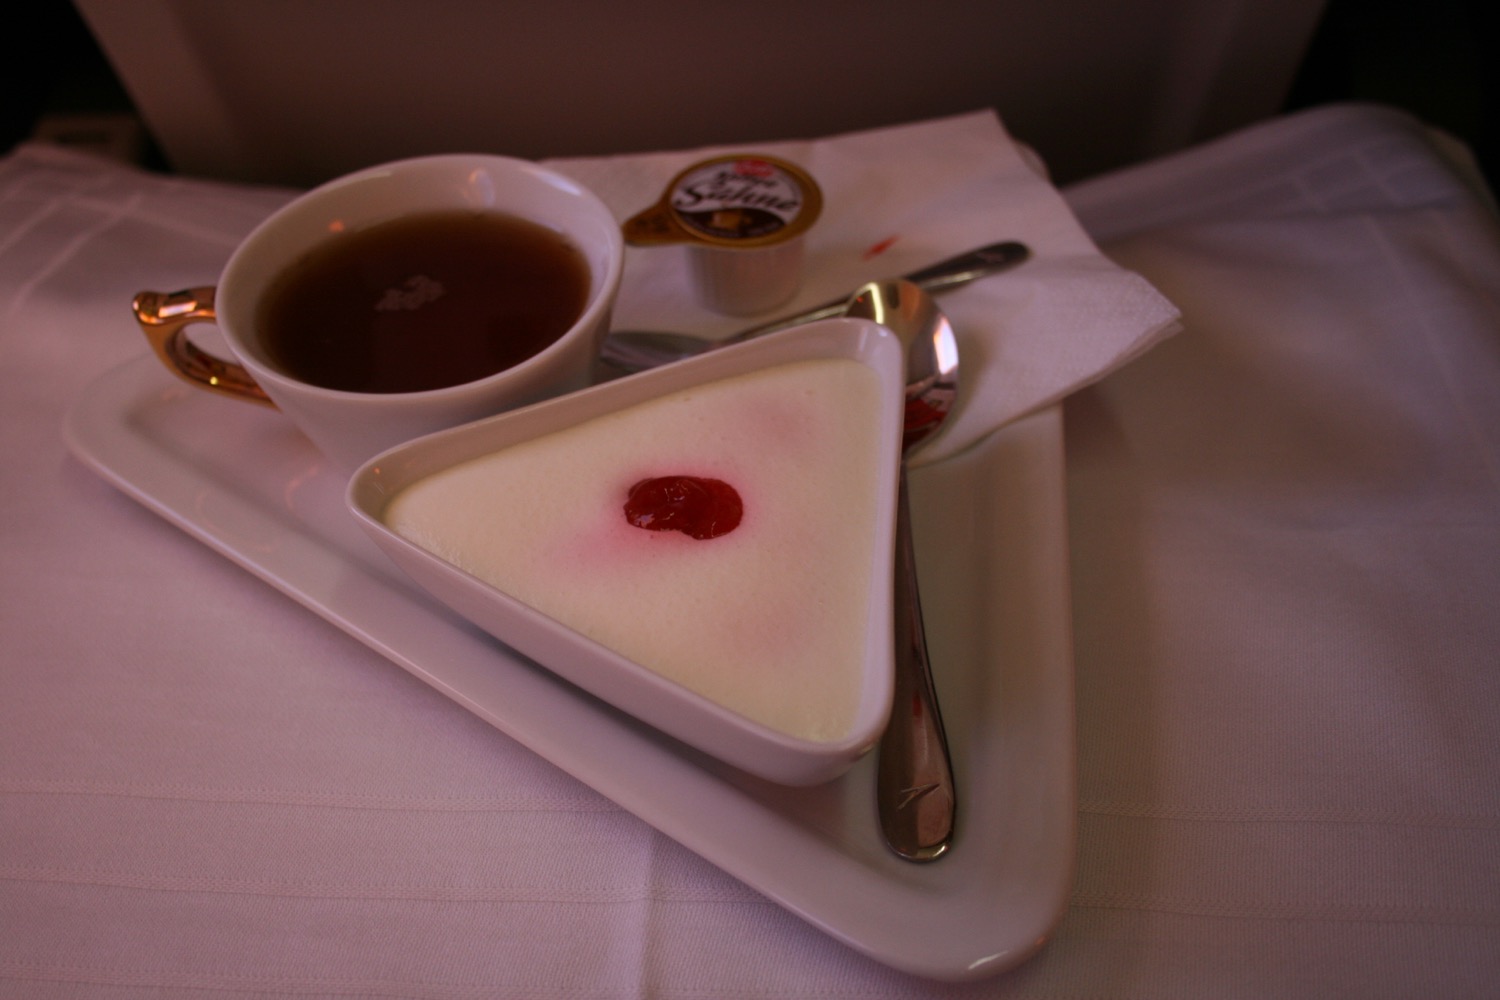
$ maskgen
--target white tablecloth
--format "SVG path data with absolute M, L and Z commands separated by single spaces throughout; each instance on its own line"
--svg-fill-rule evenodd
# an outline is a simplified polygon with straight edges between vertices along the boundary
M 1066 403 L 1077 684 L 1079 827 L 1077 884 L 1053 939 L 1032 961 L 998 978 L 956 986 L 913 979 L 854 952 L 719 871 L 108 486 L 65 452 L 62 417 L 91 380 L 143 351 L 125 308 L 136 289 L 193 284 L 283 194 L 223 188 L 196 214 L 152 212 L 154 187 L 130 172 L 31 147 L 0 162 L 0 846 L 0 995 L 22 997 L 252 996 L 489 997 L 1481 997 L 1500 985 L 1500 291 L 1500 225 L 1419 124 L 1381 108 L 1333 108 L 1298 116 L 1067 192 L 1083 223 L 1115 259 L 1148 277 L 1182 309 L 1186 331 Z

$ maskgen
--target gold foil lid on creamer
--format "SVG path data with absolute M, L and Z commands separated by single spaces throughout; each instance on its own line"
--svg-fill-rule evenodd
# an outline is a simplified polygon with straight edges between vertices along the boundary
M 822 195 L 812 177 L 794 164 L 772 157 L 753 154 L 734 154 L 701 161 L 681 172 L 670 182 L 660 202 L 623 223 L 624 239 L 634 245 L 686 244 L 695 285 L 703 304 L 718 311 L 743 315 L 767 310 L 792 298 L 801 282 L 802 236 L 816 220 L 822 208 Z

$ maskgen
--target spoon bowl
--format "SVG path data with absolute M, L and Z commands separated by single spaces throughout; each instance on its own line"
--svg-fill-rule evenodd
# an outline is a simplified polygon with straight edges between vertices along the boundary
M 932 297 L 912 282 L 900 280 L 866 283 L 851 298 L 845 312 L 850 317 L 869 319 L 889 328 L 902 342 L 906 352 L 906 420 L 903 437 L 903 450 L 909 453 L 939 431 L 957 399 L 959 362 L 957 339 L 950 322 Z

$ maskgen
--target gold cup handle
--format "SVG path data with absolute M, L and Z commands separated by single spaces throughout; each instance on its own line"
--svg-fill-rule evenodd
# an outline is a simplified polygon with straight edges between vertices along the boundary
M 186 328 L 193 323 L 215 321 L 214 304 L 215 287 L 209 286 L 168 293 L 146 291 L 139 293 L 132 302 L 135 317 L 157 356 L 171 371 L 192 384 L 239 399 L 275 407 L 274 403 L 241 364 L 219 358 L 197 347 L 186 336 Z

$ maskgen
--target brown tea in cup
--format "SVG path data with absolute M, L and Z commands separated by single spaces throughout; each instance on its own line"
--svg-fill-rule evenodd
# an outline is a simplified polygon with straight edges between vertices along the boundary
M 623 269 L 623 241 L 615 213 L 593 193 L 565 174 L 529 161 L 485 154 L 442 154 L 382 164 L 334 179 L 294 199 L 259 224 L 231 254 L 217 285 L 138 293 L 131 308 L 153 351 L 172 375 L 216 395 L 276 408 L 337 466 L 346 471 L 397 443 L 586 386 L 610 320 Z M 321 277 L 323 253 L 360 264 L 384 262 L 356 294 L 339 292 Z M 199 323 L 216 323 L 229 356 L 199 347 L 189 333 Z M 369 335 L 374 320 L 394 320 L 400 336 Z M 339 304 L 343 294 L 354 294 L 354 309 Z
M 540 224 L 499 212 L 450 210 L 406 216 L 333 237 L 287 267 L 269 284 L 256 320 L 266 360 L 294 379 L 324 388 L 361 393 L 403 393 L 443 388 L 478 380 L 521 363 L 554 343 L 571 328 L 589 302 L 591 271 L 583 255 L 565 236 Z

